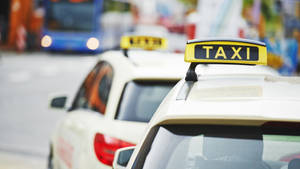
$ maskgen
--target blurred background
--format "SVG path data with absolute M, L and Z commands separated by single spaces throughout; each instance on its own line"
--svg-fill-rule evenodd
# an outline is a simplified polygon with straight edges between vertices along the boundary
M 268 64 L 284 76 L 297 76 L 300 72 L 300 0 L 163 0 L 2 0 L 0 8 L 0 123 L 0 168 L 46 168 L 46 159 L 48 152 L 49 138 L 57 122 L 65 113 L 48 109 L 48 98 L 53 93 L 58 93 L 74 95 L 85 75 L 96 62 L 98 54 L 106 51 L 119 49 L 120 36 L 129 34 L 161 36 L 169 40 L 169 52 L 183 53 L 188 39 L 216 37 L 244 38 L 258 40 L 266 43 L 268 51 Z

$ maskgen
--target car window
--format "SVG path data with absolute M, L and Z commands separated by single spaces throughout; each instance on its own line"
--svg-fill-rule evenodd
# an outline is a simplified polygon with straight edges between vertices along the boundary
M 300 155 L 300 141 L 299 124 L 295 123 L 294 127 L 290 127 L 283 126 L 279 128 L 274 127 L 232 126 L 195 125 L 168 125 L 157 127 L 156 134 L 147 137 L 146 143 L 141 147 L 144 151 L 140 151 L 132 168 L 136 169 L 140 168 L 147 169 L 219 169 L 274 169 L 288 169 L 289 163 L 295 163 L 295 159 L 299 159 Z
M 78 93 L 75 99 L 71 110 L 76 109 L 82 108 L 84 109 L 88 109 L 99 112 L 104 115 L 112 83 L 113 73 L 112 67 L 107 63 L 105 62 L 99 62 L 95 67 L 87 76 Z
M 91 98 L 91 105 L 90 105 L 92 108 L 93 109 L 103 114 L 104 114 L 106 107 L 110 91 L 112 83 L 112 80 L 113 76 L 112 69 L 109 65 L 104 65 L 102 69 L 99 71 L 98 76 L 96 80 L 94 87 L 93 85 L 93 90 Z
M 108 99 L 108 95 L 111 87 L 112 78 L 111 74 L 108 74 L 108 73 L 104 75 L 98 86 L 99 87 L 98 90 L 98 95 L 100 99 L 101 99 L 104 104 L 106 104 Z
M 171 89 L 176 83 L 176 81 L 133 81 L 128 83 L 124 89 L 121 100 L 120 101 L 116 119 L 121 120 L 132 121 L 145 122 L 149 122 L 154 113 L 164 98 Z

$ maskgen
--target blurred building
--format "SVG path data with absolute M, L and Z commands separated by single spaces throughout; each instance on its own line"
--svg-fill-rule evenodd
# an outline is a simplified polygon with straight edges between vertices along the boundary
M 38 41 L 42 26 L 43 17 L 42 0 L 5 0 L 4 6 L 1 5 L 1 13 L 0 17 L 1 27 L 0 29 L 1 33 L 1 45 L 7 48 L 22 51 L 26 49 L 34 49 L 38 48 Z
M 279 70 L 282 74 L 289 75 L 294 74 L 299 64 L 300 48 L 300 0 L 233 0 L 198 0 L 198 3 L 196 12 L 188 16 L 187 20 L 195 25 L 195 33 L 190 38 L 224 37 L 235 37 L 259 40 L 265 42 L 267 46 L 271 65 Z

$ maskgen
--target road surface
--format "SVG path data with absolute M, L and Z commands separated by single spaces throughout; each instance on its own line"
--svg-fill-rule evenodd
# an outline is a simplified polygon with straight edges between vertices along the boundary
M 48 99 L 54 93 L 68 94 L 70 96 L 74 95 L 84 77 L 94 64 L 96 59 L 96 56 L 70 55 L 58 54 L 52 55 L 45 53 L 31 53 L 21 54 L 0 52 L 0 67 L 0 134 L 0 169 L 28 168 L 35 169 L 46 168 L 46 161 L 49 145 L 49 139 L 54 127 L 59 119 L 65 114 L 64 111 L 52 110 L 48 109 Z

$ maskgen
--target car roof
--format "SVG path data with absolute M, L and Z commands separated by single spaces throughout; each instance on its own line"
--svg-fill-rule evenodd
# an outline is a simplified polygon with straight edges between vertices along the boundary
M 153 118 L 153 124 L 174 122 L 179 123 L 191 123 L 203 119 L 211 119 L 225 121 L 226 118 L 231 123 L 236 120 L 269 121 L 276 120 L 277 121 L 283 120 L 290 121 L 300 121 L 300 114 L 299 110 L 300 100 L 300 77 L 284 77 L 276 75 L 266 74 L 236 74 L 218 75 L 208 74 L 198 75 L 198 82 L 186 82 L 185 80 L 181 80 L 171 91 L 158 109 Z
M 185 76 L 185 72 L 188 68 L 188 64 L 183 61 L 183 54 L 172 53 L 168 52 L 158 51 L 130 50 L 128 53 L 128 57 L 125 56 L 123 51 L 110 51 L 106 52 L 99 56 L 99 61 L 106 61 L 110 63 L 115 71 L 121 74 L 125 73 L 130 76 L 131 79 L 161 79 L 159 80 L 168 79 L 180 79 Z

